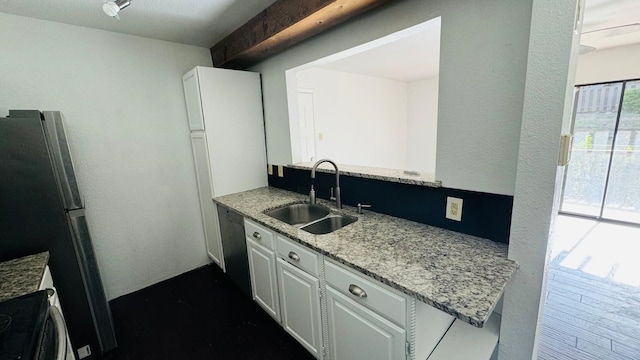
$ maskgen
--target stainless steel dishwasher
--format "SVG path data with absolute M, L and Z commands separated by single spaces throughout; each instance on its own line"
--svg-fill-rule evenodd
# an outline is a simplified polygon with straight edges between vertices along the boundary
M 231 278 L 234 283 L 246 294 L 250 297 L 252 296 L 251 290 L 248 260 L 243 218 L 240 214 L 224 206 L 217 204 L 220 229 L 224 260 L 227 275 Z

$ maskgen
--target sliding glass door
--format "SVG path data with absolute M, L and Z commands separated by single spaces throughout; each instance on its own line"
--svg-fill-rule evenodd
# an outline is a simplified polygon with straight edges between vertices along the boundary
M 640 81 L 625 82 L 625 90 L 614 144 L 608 183 L 602 214 L 603 218 L 629 222 L 640 223 Z
M 574 111 L 572 159 L 566 170 L 561 211 L 598 218 L 640 223 L 640 81 L 624 81 L 611 83 L 581 86 L 577 87 L 576 101 Z

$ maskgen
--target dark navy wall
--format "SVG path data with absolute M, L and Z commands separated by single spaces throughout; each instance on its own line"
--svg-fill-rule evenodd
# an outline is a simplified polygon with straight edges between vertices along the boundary
M 372 211 L 464 233 L 489 239 L 497 242 L 508 243 L 513 202 L 513 196 L 500 195 L 447 188 L 435 188 L 341 175 L 340 180 L 342 200 L 343 204 L 355 206 L 359 203 L 372 205 Z M 310 170 L 304 170 L 284 167 L 284 177 L 280 178 L 275 175 L 269 175 L 269 186 L 305 194 L 309 193 L 311 183 Z M 329 199 L 330 188 L 335 186 L 335 174 L 317 172 L 315 186 L 317 198 Z M 446 200 L 448 196 L 463 198 L 462 222 L 445 219 Z

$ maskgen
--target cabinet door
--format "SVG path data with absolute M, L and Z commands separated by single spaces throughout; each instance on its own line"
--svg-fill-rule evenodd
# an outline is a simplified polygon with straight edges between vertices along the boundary
M 332 360 L 347 360 L 356 359 L 379 360 L 397 360 L 406 358 L 405 352 L 406 332 L 401 328 L 335 290 L 331 286 L 327 286 L 327 308 L 329 340 Z
M 322 329 L 321 322 L 319 280 L 314 277 L 278 258 L 278 270 L 279 290 L 282 313 L 282 324 L 286 331 L 291 335 L 319 360 L 322 355 Z
M 280 308 L 277 281 L 275 252 L 266 249 L 252 240 L 247 238 L 247 248 L 253 299 L 270 315 L 280 323 Z
M 183 76 L 183 84 L 188 118 L 189 122 L 189 127 L 191 131 L 200 130 L 204 130 L 204 121 L 201 100 L 201 95 L 198 74 L 198 68 L 196 67 Z
M 250 72 L 216 68 L 198 67 L 199 80 L 206 133 L 207 133 L 214 192 L 216 197 L 267 186 L 265 139 L 261 89 L 259 74 Z
M 195 167 L 197 184 L 205 237 L 207 252 L 214 262 L 224 269 L 224 265 L 221 240 L 219 229 L 217 210 L 212 200 L 212 193 L 210 183 L 209 161 L 207 147 L 207 140 L 204 132 L 191 132 L 191 141 Z

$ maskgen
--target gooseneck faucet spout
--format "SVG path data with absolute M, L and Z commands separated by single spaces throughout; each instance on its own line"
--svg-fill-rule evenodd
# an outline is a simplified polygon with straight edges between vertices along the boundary
M 311 173 L 311 189 L 309 194 L 310 204 L 316 204 L 316 199 L 314 187 L 315 175 L 316 170 L 321 163 L 327 162 L 332 164 L 335 169 L 336 177 L 336 181 L 334 194 L 337 208 L 341 209 L 342 208 L 340 188 L 339 180 L 339 176 L 340 176 L 338 167 L 335 162 L 328 159 L 321 159 L 316 162 L 312 168 Z

